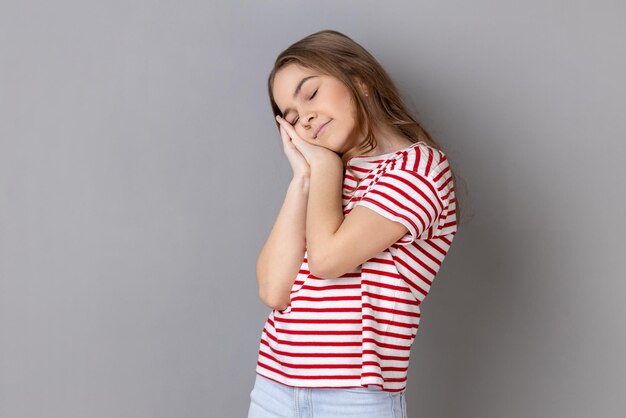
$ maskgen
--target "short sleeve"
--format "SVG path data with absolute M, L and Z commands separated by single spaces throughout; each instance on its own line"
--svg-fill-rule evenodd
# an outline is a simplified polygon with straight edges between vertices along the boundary
M 440 198 L 436 184 L 431 178 L 410 170 L 398 168 L 387 171 L 375 180 L 355 206 L 364 206 L 389 219 L 403 224 L 409 232 L 399 240 L 396 244 L 407 245 L 412 243 L 437 222 L 444 208 L 444 201 Z

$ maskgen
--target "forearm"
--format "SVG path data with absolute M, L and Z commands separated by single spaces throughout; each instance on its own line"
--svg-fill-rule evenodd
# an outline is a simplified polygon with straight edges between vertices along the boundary
M 306 237 L 307 255 L 310 269 L 315 276 L 323 277 L 325 273 L 326 258 L 333 252 L 331 245 L 333 236 L 341 225 L 344 219 L 342 200 L 343 165 L 334 160 L 323 160 L 311 165 L 309 196 L 307 208 L 306 228 L 307 232 Z
M 259 295 L 265 304 L 276 309 L 283 309 L 287 307 L 290 301 L 290 292 L 302 264 L 306 246 L 305 232 L 306 228 L 307 203 L 309 194 L 309 178 L 298 177 L 292 179 L 288 187 L 285 199 L 270 233 L 258 256 L 256 268 L 257 281 L 259 288 Z

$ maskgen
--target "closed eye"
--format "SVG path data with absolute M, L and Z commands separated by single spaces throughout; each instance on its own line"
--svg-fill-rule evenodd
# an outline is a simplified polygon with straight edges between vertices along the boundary
M 318 90 L 317 89 L 309 99 L 310 100 L 314 98 Z M 294 124 L 300 119 L 298 118 L 296 118 L 291 124 L 293 125 Z

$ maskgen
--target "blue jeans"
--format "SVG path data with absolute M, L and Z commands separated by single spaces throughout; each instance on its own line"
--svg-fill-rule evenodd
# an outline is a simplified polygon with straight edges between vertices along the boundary
M 405 391 L 395 392 L 382 391 L 379 387 L 363 388 L 311 388 L 287 386 L 256 373 L 255 383 L 250 395 L 251 401 L 247 418 L 350 418 L 407 418 Z

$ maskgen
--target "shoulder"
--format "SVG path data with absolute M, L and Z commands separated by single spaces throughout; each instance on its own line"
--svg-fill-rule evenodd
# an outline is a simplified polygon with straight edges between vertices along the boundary
M 406 170 L 431 179 L 440 173 L 448 165 L 447 158 L 444 152 L 420 141 L 412 144 L 411 146 L 399 152 L 394 160 L 386 167 L 386 171 L 391 170 Z
M 449 204 L 449 199 L 450 193 L 454 188 L 452 173 L 446 154 L 442 151 L 423 142 L 417 142 L 401 152 L 393 162 L 386 167 L 381 177 L 396 176 L 402 176 L 414 183 L 424 190 L 428 190 L 433 196 L 437 196 L 443 209 Z

